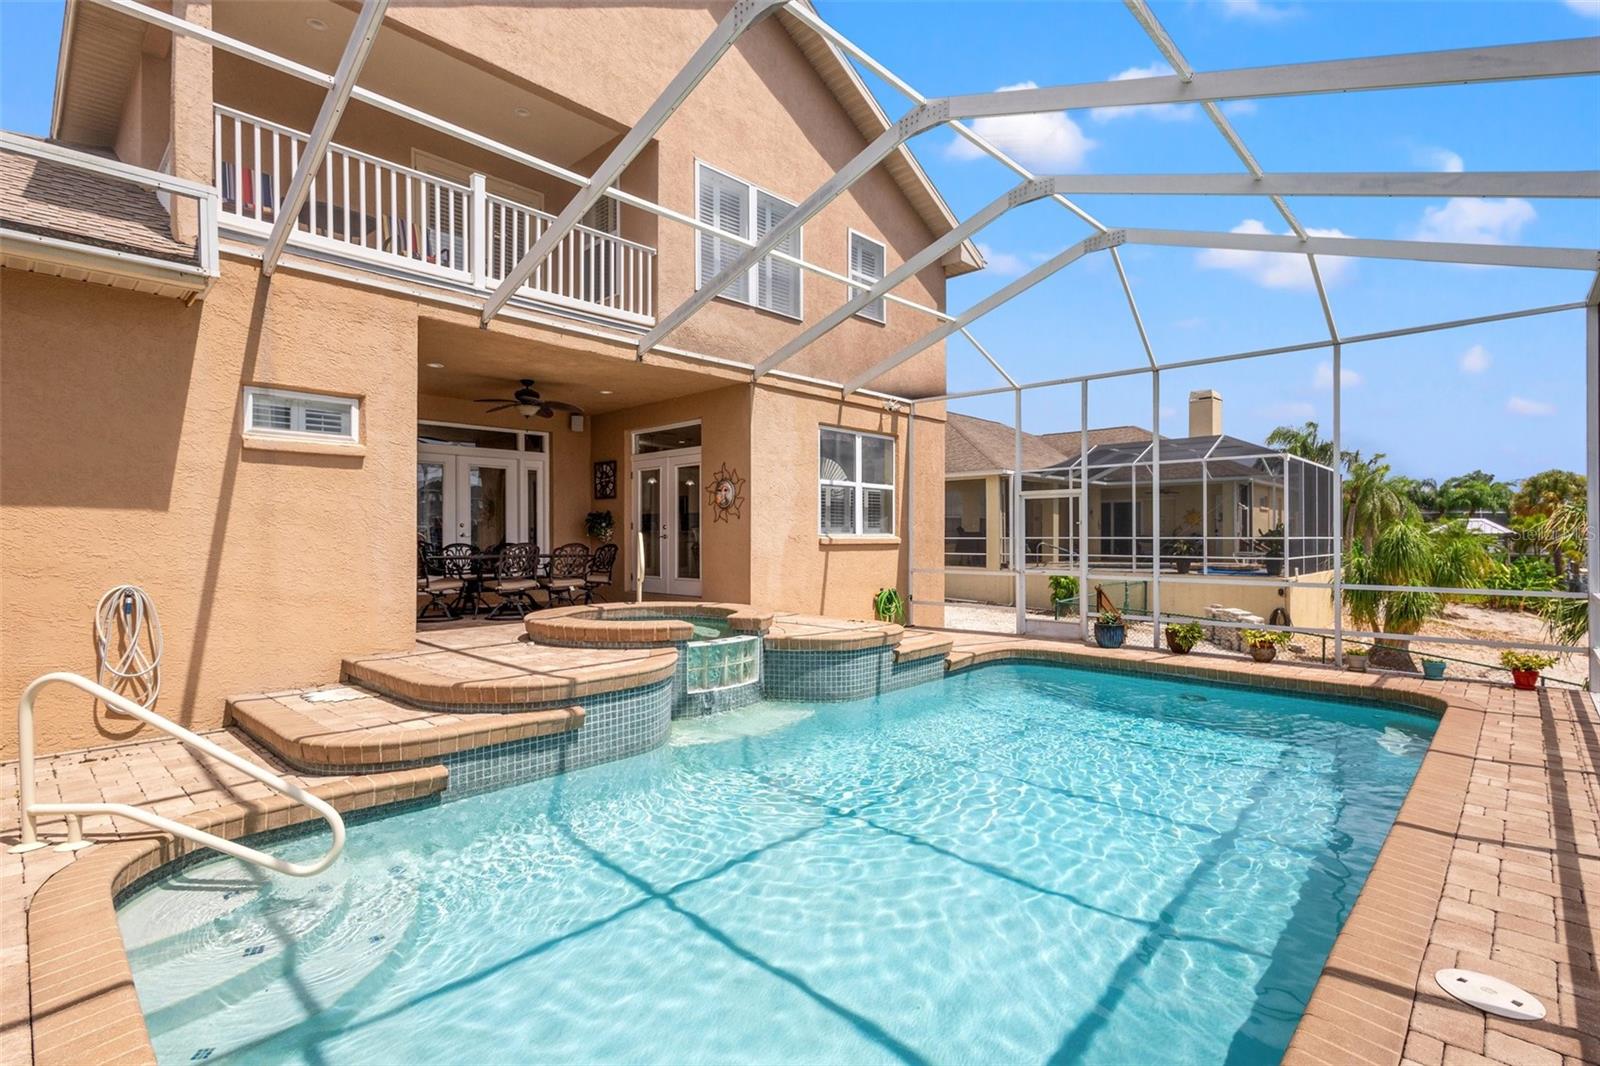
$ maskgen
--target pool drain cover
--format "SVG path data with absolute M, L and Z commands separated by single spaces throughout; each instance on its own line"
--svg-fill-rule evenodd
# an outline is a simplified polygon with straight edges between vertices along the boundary
M 1488 1013 L 1517 1020 L 1531 1021 L 1543 1019 L 1547 1012 L 1541 1001 L 1521 988 L 1504 980 L 1474 971 L 1450 968 L 1436 972 L 1436 980 L 1440 987 L 1457 999 Z

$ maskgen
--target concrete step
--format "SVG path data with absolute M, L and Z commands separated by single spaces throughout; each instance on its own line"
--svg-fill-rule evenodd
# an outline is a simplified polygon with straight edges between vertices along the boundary
M 486 714 L 460 714 L 425 710 L 350 684 L 236 698 L 227 704 L 227 721 L 292 765 L 310 772 L 341 772 L 418 761 L 526 738 L 566 732 L 583 726 L 584 709 L 576 705 L 527 711 Z

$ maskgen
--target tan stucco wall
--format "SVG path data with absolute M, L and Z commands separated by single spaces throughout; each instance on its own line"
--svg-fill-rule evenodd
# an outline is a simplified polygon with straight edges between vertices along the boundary
M 915 528 L 912 540 L 918 567 L 940 568 L 943 554 L 943 415 L 918 416 L 912 473 L 907 474 L 906 414 L 886 412 L 880 404 L 842 403 L 809 389 L 764 383 L 756 389 L 753 417 L 758 441 L 752 458 L 751 601 L 774 609 L 815 612 L 854 618 L 871 617 L 871 595 L 879 588 L 892 585 L 905 592 L 910 574 L 904 541 L 908 527 Z M 896 533 L 893 537 L 823 538 L 818 533 L 818 443 L 822 424 L 891 435 L 896 438 Z M 939 575 L 921 575 L 915 587 L 918 598 L 938 600 L 944 595 Z M 914 476 L 915 483 L 908 512 L 906 487 Z
M 586 466 L 573 498 L 581 498 L 583 510 L 606 509 L 614 513 L 621 551 L 615 575 L 613 599 L 633 596 L 637 532 L 630 524 L 633 503 L 631 438 L 634 431 L 700 419 L 702 424 L 701 485 L 723 464 L 738 471 L 741 476 L 750 477 L 751 427 L 751 386 L 735 385 L 669 401 L 643 405 L 597 416 L 590 445 L 592 461 L 617 460 L 618 475 L 616 500 L 592 500 L 592 467 Z M 750 565 L 752 513 L 749 484 L 741 517 L 717 523 L 701 494 L 701 595 L 703 599 L 730 602 L 751 602 Z
M 221 723 L 224 698 L 241 692 L 335 679 L 344 653 L 405 646 L 411 638 L 414 503 L 415 309 L 411 302 L 283 271 L 272 282 L 270 298 L 253 265 L 224 260 L 222 277 L 206 300 L 196 305 L 8 271 L 0 287 L 0 632 L 0 706 L 13 708 L 26 681 L 51 669 L 94 674 L 90 620 L 103 590 L 121 582 L 143 585 L 158 605 L 166 642 L 161 710 L 187 725 L 213 729 Z M 315 455 L 243 449 L 239 432 L 241 385 L 250 383 L 363 394 L 364 455 Z M 114 742 L 136 734 L 128 722 L 106 716 L 75 695 L 55 690 L 42 700 L 37 732 L 41 751 Z M 0 759 L 15 755 L 15 717 L 0 714 Z
M 170 138 L 171 124 L 171 64 L 167 55 L 153 55 L 147 51 L 141 53 L 120 121 L 114 150 L 118 159 L 134 165 L 153 169 L 159 167 Z
M 753 28 L 723 57 L 657 135 L 659 200 L 681 212 L 693 214 L 696 158 L 798 204 L 864 147 L 866 142 L 775 17 Z M 482 63 L 630 128 L 709 34 L 729 5 L 549 5 L 399 6 L 387 18 Z M 851 226 L 887 243 L 890 270 L 931 241 L 927 228 L 883 169 L 879 167 L 804 226 L 804 258 L 843 273 L 847 271 L 847 230 Z M 938 324 L 931 317 L 890 304 L 885 327 L 858 319 L 846 323 L 786 365 L 787 369 L 840 382 Z M 716 299 L 668 339 L 676 347 L 753 362 L 794 336 L 800 326 L 790 319 Z M 672 308 L 694 290 L 694 231 L 668 222 L 658 228 L 658 308 Z M 911 396 L 943 392 L 943 347 L 938 346 L 873 383 L 874 388 Z M 842 286 L 808 273 L 803 284 L 806 321 L 816 321 L 847 298 Z M 896 291 L 919 302 L 943 304 L 944 278 L 933 266 Z

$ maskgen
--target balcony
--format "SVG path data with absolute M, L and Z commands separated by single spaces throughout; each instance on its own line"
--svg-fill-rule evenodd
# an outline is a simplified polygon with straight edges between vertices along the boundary
M 289 246 L 486 293 L 494 289 L 554 220 L 554 215 L 487 192 L 485 175 L 475 173 L 465 185 L 336 144 L 330 146 L 290 235 Z M 561 241 L 517 293 L 518 298 L 558 310 L 646 326 L 654 323 L 654 249 L 589 226 L 578 226 Z M 218 104 L 214 108 L 215 168 L 223 228 L 262 239 L 269 233 L 307 142 L 306 134 Z

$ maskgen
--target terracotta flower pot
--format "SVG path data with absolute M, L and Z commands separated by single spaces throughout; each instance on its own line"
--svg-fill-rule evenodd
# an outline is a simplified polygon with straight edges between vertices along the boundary
M 1276 645 L 1270 644 L 1263 645 L 1250 645 L 1249 650 L 1250 655 L 1256 662 L 1265 663 L 1273 661 L 1276 655 Z
M 1184 643 L 1171 632 L 1165 633 L 1165 641 L 1171 653 L 1180 655 L 1189 653 L 1192 648 L 1191 644 Z
M 1531 691 L 1536 689 L 1540 674 L 1539 670 L 1522 670 L 1512 669 L 1514 687 L 1520 690 Z

